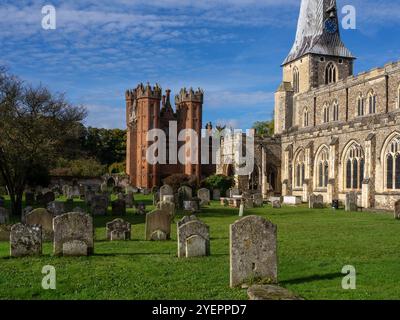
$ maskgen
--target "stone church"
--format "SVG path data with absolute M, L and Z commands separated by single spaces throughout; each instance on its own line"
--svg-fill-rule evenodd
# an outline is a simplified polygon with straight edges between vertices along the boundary
M 353 75 L 353 67 L 356 59 L 342 41 L 340 36 L 336 0 L 302 0 L 297 33 L 294 45 L 283 64 L 283 80 L 275 95 L 275 137 L 280 139 L 282 148 L 281 161 L 281 173 L 282 195 L 293 195 L 301 197 L 306 202 L 311 194 L 321 194 L 327 204 L 336 199 L 345 200 L 346 193 L 353 191 L 358 192 L 359 206 L 366 208 L 392 209 L 396 200 L 400 199 L 400 62 L 389 63 L 384 66 L 357 75 Z

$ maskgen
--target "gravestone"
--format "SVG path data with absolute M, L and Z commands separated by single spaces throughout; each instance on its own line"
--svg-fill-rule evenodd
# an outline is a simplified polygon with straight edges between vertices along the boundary
M 159 192 L 155 192 L 153 195 L 153 205 L 156 206 L 160 200 L 160 192 L 158 191 Z
M 35 194 L 31 192 L 26 192 L 25 195 L 25 202 L 27 206 L 31 206 L 35 204 Z
M 117 195 L 117 199 L 120 200 L 125 200 L 125 194 L 123 193 L 118 193 Z
M 90 190 L 87 190 L 85 193 L 85 201 L 87 205 L 88 206 L 90 207 L 94 196 L 96 195 L 94 191 Z
M 273 200 L 272 203 L 272 208 L 277 209 L 281 208 L 281 204 L 280 200 Z
M 133 208 L 134 204 L 134 196 L 133 192 L 128 192 L 125 196 L 125 197 L 124 201 L 125 199 L 126 207 L 129 208 Z
M 67 185 L 63 185 L 62 188 L 62 192 L 64 197 L 68 197 L 69 192 L 68 189 L 69 191 L 69 186 Z
M 158 201 L 162 201 L 175 202 L 175 197 L 172 195 L 164 195 L 166 196 L 162 196 L 164 197 Z
M 312 209 L 321 209 L 324 207 L 323 196 L 321 195 L 311 194 L 309 200 L 309 208 Z
M 42 229 L 40 225 L 27 225 L 20 223 L 11 226 L 10 239 L 10 255 L 13 257 L 20 257 L 38 255 L 42 255 Z
M 270 282 L 277 282 L 277 227 L 273 224 L 260 216 L 247 216 L 230 225 L 230 286 L 235 287 L 252 280 L 262 280 Z
M 263 197 L 261 193 L 257 193 L 253 195 L 253 200 L 255 208 L 256 207 L 263 207 Z
M 178 228 L 177 230 L 183 225 L 189 222 L 194 221 L 198 221 L 198 218 L 194 215 L 190 215 L 192 216 L 184 216 L 181 220 L 177 222 L 177 228 Z
M 348 192 L 350 193 L 346 193 L 345 207 L 345 211 L 357 211 L 357 193 L 355 192 Z
M 74 212 L 71 212 L 55 217 L 53 221 L 54 237 L 54 255 L 58 256 L 62 255 L 73 256 L 85 256 L 93 254 L 94 250 L 94 244 L 93 237 L 94 233 L 92 217 L 86 214 Z
M 160 230 L 156 230 L 151 234 L 150 239 L 152 241 L 166 241 L 168 239 L 167 235 L 164 231 Z
M 239 217 L 243 217 L 244 213 L 244 206 L 243 201 L 240 205 L 239 212 Z
M 182 197 L 183 201 L 187 201 L 192 200 L 193 196 L 193 192 L 192 188 L 191 188 L 187 186 L 181 186 L 178 190 L 178 194 Z
M 125 200 L 116 200 L 112 202 L 112 215 L 115 216 L 122 216 L 126 214 L 126 205 Z
M 194 200 L 190 200 L 188 201 L 184 201 L 183 203 L 183 207 L 184 211 L 192 212 L 194 213 L 199 212 L 199 202 Z
M 296 196 L 284 196 L 284 204 L 291 205 L 297 205 L 301 204 L 301 198 Z
M 122 219 L 116 219 L 106 224 L 106 234 L 107 240 L 111 241 L 115 241 L 130 240 L 131 238 L 131 223 L 127 222 Z
M 171 229 L 171 224 L 172 218 L 170 214 L 168 212 L 156 209 L 156 210 L 146 214 L 145 233 L 145 239 L 148 240 L 152 240 L 152 234 L 156 231 L 161 231 L 165 233 L 166 237 L 166 239 L 170 239 Z
M 158 203 L 157 208 L 160 210 L 168 212 L 171 216 L 173 219 L 175 216 L 175 204 L 173 202 L 167 201 L 162 201 Z
M 219 201 L 221 197 L 221 191 L 218 189 L 213 189 L 213 200 L 217 200 Z
M 47 210 L 52 213 L 52 214 L 56 216 L 61 214 L 66 213 L 65 206 L 64 202 L 60 202 L 55 201 L 51 202 L 47 205 Z
M 243 198 L 240 205 L 244 203 L 244 205 L 246 209 L 250 209 L 254 208 L 254 202 L 252 198 L 250 197 L 245 197 L 247 198 Z
M 105 194 L 101 194 L 103 195 L 97 195 L 92 198 L 91 207 L 91 211 L 94 217 L 95 216 L 102 216 L 107 215 L 107 211 L 109 202 L 109 196 Z
M 194 235 L 186 239 L 186 258 L 207 256 L 207 240 L 202 237 L 198 235 Z
M 26 222 L 26 215 L 30 213 L 33 209 L 33 207 L 29 206 L 28 206 L 24 208 L 22 212 L 21 221 L 21 222 L 25 224 Z
M 210 254 L 210 242 L 209 227 L 204 223 L 199 220 L 195 217 L 186 217 L 179 222 L 178 221 L 177 228 L 178 254 L 178 257 L 189 257 L 187 254 L 187 245 L 192 246 L 189 249 L 189 254 L 191 257 L 196 256 L 206 256 Z M 197 238 L 193 239 L 188 243 L 188 239 L 193 236 L 197 236 L 202 239 Z M 205 250 L 201 251 L 202 247 Z M 197 255 L 194 254 L 197 253 Z
M 53 221 L 54 215 L 50 212 L 47 210 L 43 208 L 39 208 L 32 211 L 25 216 L 25 221 L 27 225 L 40 225 L 41 227 L 41 231 L 43 239 L 43 241 L 51 241 L 53 238 Z
M 145 203 L 141 202 L 142 203 L 139 203 L 136 207 L 137 214 L 141 215 L 145 215 L 146 213 L 146 207 Z
M 395 219 L 400 219 L 400 200 L 399 200 L 395 202 L 394 209 L 394 213 Z
M 199 196 L 197 196 L 200 200 L 200 206 L 210 205 L 210 191 L 208 189 L 204 188 L 201 189 L 199 189 L 197 195 Z
M 6 224 L 8 222 L 9 218 L 8 210 L 3 207 L 0 207 L 0 224 Z
M 166 184 L 162 186 L 159 191 L 160 197 L 159 199 L 162 200 L 164 200 L 164 196 L 172 196 L 174 195 L 173 188 L 170 186 Z

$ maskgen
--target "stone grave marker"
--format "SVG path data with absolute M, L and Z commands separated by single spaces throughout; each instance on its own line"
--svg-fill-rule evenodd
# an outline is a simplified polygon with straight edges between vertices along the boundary
M 323 196 L 321 195 L 311 194 L 309 200 L 309 208 L 312 209 L 321 209 L 324 207 Z
M 196 217 L 184 217 L 177 225 L 178 256 L 179 257 L 187 257 L 202 256 L 206 256 L 210 254 L 210 238 L 209 227 L 204 223 L 196 218 Z M 193 236 L 197 236 L 197 238 L 192 238 L 188 244 L 188 239 Z M 189 251 L 189 256 L 188 255 L 188 249 Z
M 230 226 L 230 286 L 235 287 L 247 282 L 254 280 L 266 280 L 270 282 L 277 282 L 277 227 L 273 224 L 260 216 L 247 216 L 237 221 Z
M 65 206 L 64 202 L 54 201 L 49 203 L 48 202 L 47 209 L 51 213 L 56 216 L 61 214 L 66 213 Z
M 93 254 L 94 250 L 94 242 L 93 237 L 94 233 L 92 217 L 86 214 L 73 212 L 58 216 L 53 219 L 54 239 L 54 255 L 58 256 L 62 255 L 69 256 L 85 256 Z
M 399 200 L 395 202 L 394 209 L 394 213 L 395 219 L 400 219 L 400 200 Z
M 130 223 L 118 218 L 106 224 L 106 234 L 107 240 L 112 241 L 117 241 L 130 240 L 131 238 L 131 225 Z
M 210 205 L 210 191 L 208 189 L 204 188 L 198 190 L 197 196 L 200 200 L 200 206 Z
M 112 202 L 112 215 L 115 216 L 121 216 L 126 215 L 126 205 L 125 200 L 116 200 Z
M 166 239 L 170 239 L 171 229 L 171 223 L 172 219 L 171 215 L 167 212 L 162 210 L 157 209 L 147 214 L 146 213 L 145 234 L 145 239 L 148 240 L 152 240 L 152 236 L 155 231 L 161 231 L 165 233 L 166 237 Z
M 345 207 L 345 211 L 357 211 L 358 208 L 357 203 L 357 193 L 355 192 L 348 192 L 350 193 L 346 193 Z
M 43 208 L 37 208 L 28 213 L 25 217 L 25 223 L 28 225 L 40 225 L 41 227 L 41 231 L 43 239 L 43 241 L 51 241 L 53 238 L 53 221 L 54 215 L 50 212 L 47 210 Z
M 11 226 L 10 239 L 10 255 L 13 257 L 22 257 L 27 256 L 42 255 L 42 229 L 40 225 L 27 225 L 20 223 Z

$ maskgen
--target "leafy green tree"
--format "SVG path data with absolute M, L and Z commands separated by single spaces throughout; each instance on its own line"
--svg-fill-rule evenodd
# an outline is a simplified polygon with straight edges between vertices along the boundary
M 274 133 L 274 120 L 270 120 L 272 121 L 258 121 L 254 123 L 253 128 L 254 129 L 255 129 L 257 134 L 263 136 L 272 136 Z
M 13 215 L 20 215 L 22 210 L 22 198 L 32 167 L 50 168 L 59 155 L 63 153 L 66 142 L 77 138 L 81 121 L 86 117 L 86 110 L 82 107 L 73 106 L 66 101 L 63 95 L 53 94 L 46 88 L 41 86 L 35 88 L 2 70 L 0 74 L 0 172 L 11 198 L 11 210 Z
M 214 175 L 205 179 L 202 183 L 203 186 L 211 190 L 214 189 L 218 189 L 220 190 L 222 195 L 225 195 L 227 190 L 234 186 L 234 181 L 233 177 L 229 177 L 224 175 Z

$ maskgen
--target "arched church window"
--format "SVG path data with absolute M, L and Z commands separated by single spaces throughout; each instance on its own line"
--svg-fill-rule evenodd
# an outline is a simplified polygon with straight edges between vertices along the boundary
M 376 112 L 376 106 L 377 98 L 373 91 L 371 91 L 368 95 L 369 115 L 370 114 L 375 114 Z
M 297 67 L 294 67 L 293 72 L 293 88 L 295 93 L 298 93 L 299 91 L 299 79 L 300 81 L 299 77 L 299 71 Z
M 393 189 L 400 190 L 400 135 L 396 135 L 390 142 L 387 147 L 385 158 L 386 160 L 386 189 Z
M 333 104 L 333 121 L 338 121 L 339 119 L 339 106 L 336 100 Z
M 325 83 L 328 84 L 335 83 L 337 80 L 337 69 L 334 63 L 333 62 L 329 62 L 327 66 L 325 72 Z
M 363 94 L 360 94 L 357 100 L 358 112 L 358 116 L 364 116 L 365 112 L 365 101 L 362 95 Z
M 303 185 L 305 180 L 305 155 L 304 150 L 301 150 L 298 154 L 295 160 L 295 186 L 299 188 L 304 186 Z
M 309 125 L 309 112 L 307 108 L 305 108 L 303 112 L 303 125 L 304 127 L 308 127 Z
M 365 164 L 364 155 L 363 151 L 360 145 L 353 143 L 347 152 L 345 159 L 346 166 L 345 171 L 346 189 L 358 190 L 362 188 L 362 183 L 364 179 L 364 168 Z
M 329 151 L 327 147 L 323 147 L 318 153 L 316 157 L 317 178 L 317 184 L 319 188 L 325 188 L 328 186 L 329 176 Z
M 324 123 L 328 123 L 330 120 L 330 109 L 328 104 L 325 104 L 323 108 L 323 119 Z

